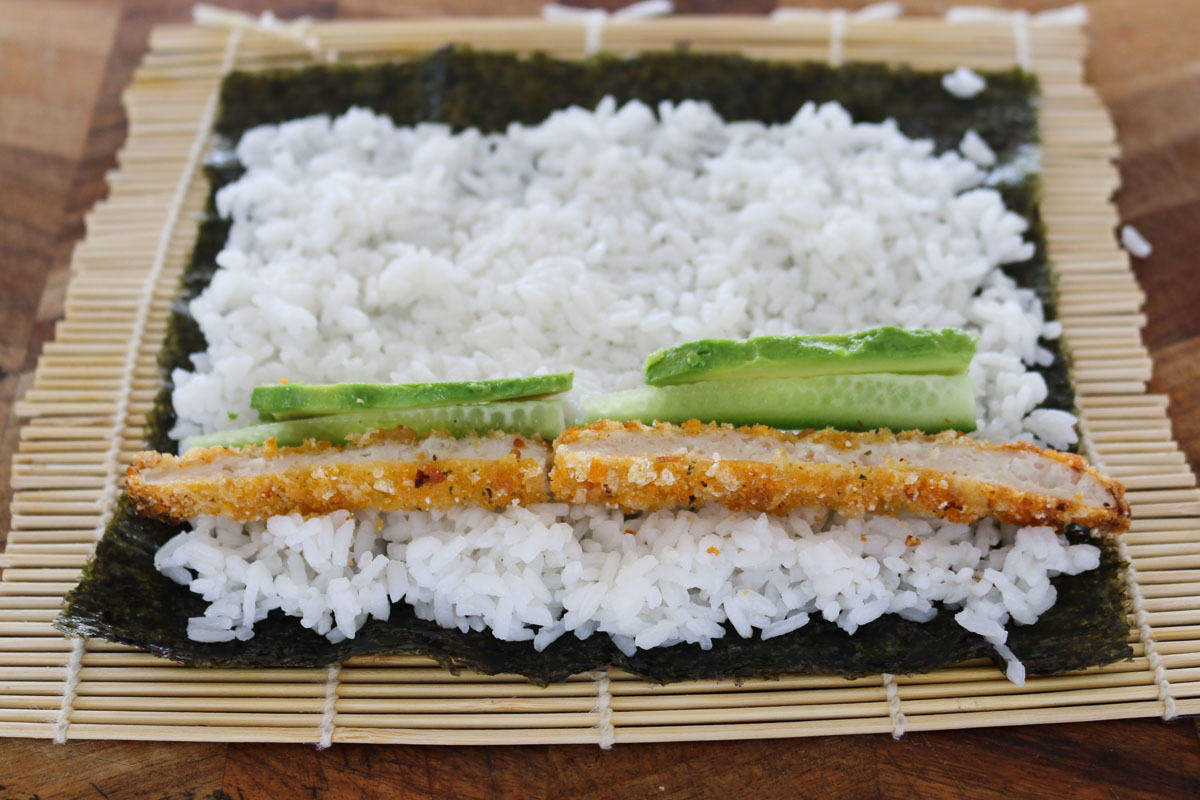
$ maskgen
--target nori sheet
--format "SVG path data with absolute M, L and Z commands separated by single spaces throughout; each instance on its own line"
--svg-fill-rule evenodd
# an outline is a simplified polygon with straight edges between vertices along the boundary
M 822 64 L 765 62 L 729 55 L 654 53 L 626 60 L 603 56 L 580 62 L 447 48 L 411 62 L 370 66 L 328 65 L 303 69 L 231 74 L 223 82 L 217 131 L 232 141 L 251 127 L 319 113 L 340 114 L 353 105 L 372 108 L 407 126 L 424 120 L 500 132 L 512 122 L 535 123 L 568 105 L 592 106 L 611 93 L 619 102 L 697 99 L 710 102 L 725 118 L 784 122 L 806 101 L 839 101 L 861 122 L 893 118 L 906 135 L 932 139 L 939 152 L 956 147 L 966 130 L 975 128 L 993 147 L 1002 163 L 1037 141 L 1035 78 L 1017 70 L 987 74 L 988 90 L 967 101 L 944 92 L 939 75 L 883 65 L 857 64 L 835 69 Z M 567 634 L 538 654 L 529 642 L 501 642 L 486 632 L 447 630 L 417 618 L 406 603 L 393 604 L 389 621 L 369 620 L 353 639 L 335 645 L 277 611 L 255 625 L 255 636 L 246 642 L 198 643 L 186 637 L 186 619 L 203 613 L 204 600 L 154 570 L 153 553 L 183 528 L 136 516 L 124 497 L 56 623 L 61 630 L 130 644 L 187 664 L 219 666 L 323 666 L 363 653 L 418 653 L 431 655 L 448 668 L 519 674 L 540 685 L 605 665 L 619 666 L 657 683 L 689 679 L 758 677 L 792 673 L 858 674 L 924 672 L 974 657 L 996 657 L 991 645 L 957 625 L 950 610 L 921 625 L 890 615 L 863 627 L 852 637 L 819 617 L 795 632 L 771 639 L 743 639 L 731 630 L 708 651 L 687 643 L 624 656 L 603 634 L 581 641 Z M 1010 625 L 1009 644 L 1031 674 L 1056 673 L 1130 657 L 1121 562 L 1111 541 L 1091 539 L 1102 546 L 1102 566 L 1085 574 L 1054 578 L 1059 601 L 1032 626 Z M 207 345 L 186 304 L 210 282 L 230 225 L 215 216 L 212 199 L 219 188 L 240 176 L 240 165 L 209 166 L 210 202 L 160 351 L 161 387 L 147 426 L 147 447 L 174 453 L 171 371 L 192 366 L 190 356 Z M 1037 289 L 1052 316 L 1054 291 L 1038 209 L 1039 185 L 1035 175 L 1000 188 L 1009 207 L 1026 217 L 1037 252 L 1029 261 L 1004 268 L 1020 285 Z M 1042 372 L 1052 392 L 1043 407 L 1073 409 L 1074 397 L 1068 367 L 1056 343 L 1042 342 L 1060 357 Z M 1073 541 L 1090 539 L 1086 528 L 1068 531 Z

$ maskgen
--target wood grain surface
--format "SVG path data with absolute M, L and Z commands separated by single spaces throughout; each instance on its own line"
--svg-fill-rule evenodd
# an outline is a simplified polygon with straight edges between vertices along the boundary
M 897 742 L 883 735 L 751 742 L 627 745 L 606 752 L 591 746 L 480 747 L 469 748 L 337 745 L 325 751 L 298 745 L 72 742 L 61 747 L 39 740 L 0 740 L 0 800 L 42 798 L 320 798 L 690 798 L 695 797 L 1200 798 L 1200 725 L 1192 719 L 1169 723 L 1141 720 L 912 734 Z M 119 100 L 155 23 L 187 20 L 192 3 L 179 0 L 0 0 L 0 488 L 0 543 L 8 530 L 9 470 L 18 432 L 11 405 L 29 383 L 38 355 L 60 317 L 71 249 L 84 234 L 83 213 L 106 194 L 105 174 L 115 167 L 126 124 Z M 1116 197 L 1123 221 L 1136 225 L 1154 244 L 1154 254 L 1134 265 L 1147 297 L 1145 340 L 1156 362 L 1151 390 L 1170 395 L 1173 426 L 1195 472 L 1200 455 L 1200 269 L 1200 3 L 1195 0 L 1093 0 L 1088 75 L 1110 109 L 1119 130 L 1123 187 Z M 224 3 L 255 12 L 270 7 L 282 16 L 352 16 L 538 13 L 538 0 L 290 0 Z M 770 0 L 696 0 L 675 5 L 688 12 L 766 13 L 776 5 Z M 952 3 L 906 0 L 909 13 L 941 13 Z M 1060 0 L 1000 3 L 1033 11 L 1060 5 Z M 828 2 L 789 2 L 795 6 L 826 7 Z

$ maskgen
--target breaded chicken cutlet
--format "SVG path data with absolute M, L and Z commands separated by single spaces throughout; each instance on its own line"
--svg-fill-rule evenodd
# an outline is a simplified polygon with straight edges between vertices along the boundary
M 1021 443 L 994 445 L 951 432 L 931 436 L 918 433 L 815 431 L 792 434 L 761 426 L 737 428 L 694 421 L 682 425 L 603 422 L 567 430 L 550 447 L 541 440 L 499 433 L 455 439 L 442 432 L 419 437 L 404 428 L 370 434 L 345 447 L 313 443 L 293 448 L 262 447 L 194 449 L 180 457 L 149 452 L 138 454 L 127 471 L 126 490 L 140 514 L 177 523 L 203 514 L 226 515 L 243 522 L 285 513 L 321 514 L 340 509 L 424 510 L 468 504 L 493 508 L 550 501 L 599 504 L 634 512 L 718 502 L 731 509 L 784 513 L 803 506 L 821 506 L 848 515 L 910 513 L 968 523 L 990 516 L 1004 523 L 1057 527 L 1077 522 L 1107 533 L 1128 528 L 1129 510 L 1120 484 L 1100 474 L 1082 458 Z
M 737 428 L 693 421 L 681 425 L 602 421 L 582 428 L 570 428 L 555 441 L 551 490 L 557 501 L 601 504 L 631 512 L 718 502 L 732 509 L 785 513 L 801 506 L 825 506 L 846 515 L 910 513 L 969 524 L 987 516 L 1009 524 L 1063 526 L 1076 522 L 1106 533 L 1127 530 L 1130 512 L 1119 483 L 1100 474 L 1080 456 L 1040 449 L 1028 443 L 991 444 L 952 431 L 936 434 L 875 432 L 849 433 L 830 429 L 792 434 L 761 426 Z
M 455 439 L 442 431 L 419 437 L 406 427 L 369 434 L 346 447 L 311 442 L 299 447 L 251 446 L 239 449 L 219 447 L 193 449 L 180 456 L 150 452 L 138 453 L 127 470 L 126 490 L 138 514 L 177 524 L 200 515 L 224 515 L 242 522 L 290 513 L 309 515 L 370 508 L 386 511 L 443 509 L 463 504 L 500 508 L 516 503 L 524 505 L 548 501 L 549 446 L 538 437 L 512 436 L 501 432 Z

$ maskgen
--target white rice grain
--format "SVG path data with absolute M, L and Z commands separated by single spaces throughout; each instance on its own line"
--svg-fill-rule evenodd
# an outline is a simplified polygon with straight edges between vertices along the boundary
M 233 222 L 214 280 L 190 306 L 210 347 L 194 358 L 195 371 L 175 371 L 176 438 L 237 426 L 252 418 L 250 388 L 284 378 L 304 382 L 453 380 L 504 377 L 537 371 L 576 371 L 572 408 L 587 394 L 637 386 L 645 354 L 693 338 L 839 332 L 886 324 L 914 327 L 961 327 L 980 335 L 979 353 L 1011 356 L 971 371 L 978 391 L 980 436 L 1000 440 L 1037 437 L 1025 420 L 1040 392 L 1028 370 L 1049 355 L 1037 342 L 1056 336 L 1033 290 L 1019 288 L 998 267 L 1033 255 L 1024 220 L 1008 211 L 972 160 L 904 136 L 893 123 L 856 124 L 839 104 L 804 105 L 787 124 L 726 123 L 705 103 L 625 104 L 606 99 L 594 110 L 565 109 L 536 126 L 512 125 L 504 134 L 456 133 L 434 123 L 398 128 L 387 117 L 360 109 L 253 129 L 237 145 L 247 173 L 218 194 L 218 210 Z M 985 164 L 988 147 L 968 134 L 963 153 Z M 1032 387 L 1017 404 L 1000 385 L 1023 382 Z
M 1152 254 L 1153 248 L 1149 241 L 1132 225 L 1125 225 L 1121 228 L 1120 237 L 1122 245 L 1130 254 L 1138 258 L 1145 258 Z
M 974 97 L 986 89 L 987 83 L 985 79 L 973 70 L 963 66 L 959 66 L 952 72 L 943 75 L 941 82 L 944 89 L 958 98 L 967 99 Z
M 984 141 L 974 129 L 970 129 L 965 134 L 959 145 L 959 151 L 966 157 L 976 164 L 982 167 L 992 167 L 996 162 L 996 155 L 989 145 Z
M 783 517 L 729 512 L 720 506 L 626 518 L 618 510 L 555 504 L 496 512 L 462 508 L 446 512 L 336 514 L 304 520 L 295 515 L 242 526 L 225 518 L 203 517 L 159 551 L 156 566 L 211 601 L 205 615 L 189 621 L 189 636 L 205 642 L 253 636 L 253 626 L 275 608 L 335 642 L 354 637 L 369 618 L 387 619 L 393 602 L 410 603 L 419 618 L 464 631 L 487 629 L 504 641 L 532 640 L 539 651 L 569 631 L 580 638 L 606 633 L 624 652 L 688 642 L 707 647 L 731 626 L 737 636 L 770 638 L 797 630 L 817 614 L 851 634 L 890 612 L 917 621 L 931 618 L 939 603 L 950 609 L 959 625 L 1001 647 L 1009 620 L 1031 625 L 1057 596 L 1049 578 L 1097 568 L 1100 551 L 1093 545 L 1072 545 L 1048 528 L 1000 527 L 986 520 L 974 526 L 914 518 L 833 519 L 815 529 L 816 509 L 803 509 Z M 299 557 L 309 541 L 332 541 L 330 556 L 314 563 Z M 347 525 L 366 551 L 350 560 Z M 537 543 L 530 548 L 513 548 L 516 541 Z M 297 534 L 281 541 L 279 530 Z

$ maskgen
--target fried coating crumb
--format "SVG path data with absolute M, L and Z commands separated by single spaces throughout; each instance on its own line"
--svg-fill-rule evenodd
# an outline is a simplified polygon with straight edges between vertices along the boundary
M 632 512 L 719 502 L 731 509 L 785 513 L 803 506 L 826 506 L 848 516 L 909 513 L 969 524 L 987 516 L 1008 524 L 1049 526 L 1061 529 L 1071 522 L 1087 525 L 1105 533 L 1127 530 L 1130 513 L 1121 484 L 1099 473 L 1080 456 L 1040 449 L 1028 443 L 992 444 L 950 431 L 932 436 L 914 432 L 851 433 L 830 429 L 792 434 L 761 426 L 737 428 L 693 421 L 681 425 L 602 421 L 565 431 L 555 442 L 550 489 L 559 502 L 596 503 Z
M 491 508 L 545 502 L 549 499 L 547 473 L 550 450 L 540 438 L 519 439 L 497 431 L 485 437 L 452 438 L 440 431 L 421 438 L 404 428 L 368 435 L 345 447 L 311 441 L 300 447 L 278 448 L 273 442 L 239 449 L 218 447 L 191 450 L 181 456 L 151 452 L 137 453 L 127 471 L 126 490 L 138 513 L 175 524 L 203 514 L 224 515 L 243 522 L 288 513 L 311 515 L 368 508 L 385 511 L 442 509 L 460 505 L 476 505 Z

